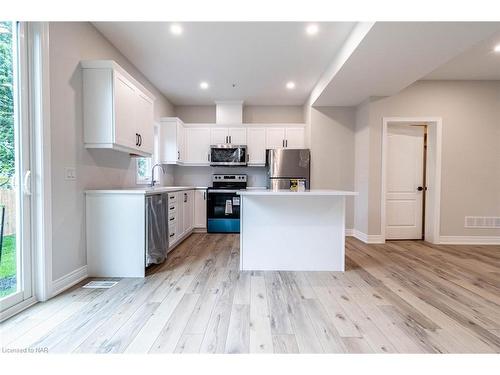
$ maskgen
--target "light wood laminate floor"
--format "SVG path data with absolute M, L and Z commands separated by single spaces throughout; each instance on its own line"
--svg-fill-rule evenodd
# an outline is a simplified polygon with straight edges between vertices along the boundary
M 170 254 L 167 262 L 153 270 L 143 279 L 121 279 L 115 287 L 105 290 L 83 289 L 77 286 L 47 302 L 37 304 L 0 325 L 1 346 L 11 348 L 48 347 L 49 352 L 216 353 L 481 353 L 500 352 L 500 246 L 437 246 L 418 241 L 389 242 L 384 245 L 367 245 L 353 238 L 346 239 L 347 272 L 239 272 L 239 235 L 194 234 Z

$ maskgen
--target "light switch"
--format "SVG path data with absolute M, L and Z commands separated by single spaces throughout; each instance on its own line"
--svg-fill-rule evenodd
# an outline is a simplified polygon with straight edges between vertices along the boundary
M 76 169 L 72 167 L 65 167 L 65 180 L 76 180 Z

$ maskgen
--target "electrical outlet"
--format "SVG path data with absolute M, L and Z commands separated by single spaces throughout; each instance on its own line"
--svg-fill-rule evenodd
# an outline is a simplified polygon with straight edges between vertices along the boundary
M 76 169 L 72 167 L 65 167 L 65 180 L 76 180 Z

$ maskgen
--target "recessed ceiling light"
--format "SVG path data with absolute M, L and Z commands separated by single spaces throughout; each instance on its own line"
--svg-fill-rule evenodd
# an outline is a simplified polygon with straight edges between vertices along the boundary
M 314 24 L 311 24 L 306 27 L 306 33 L 309 35 L 314 35 L 318 33 L 319 29 L 318 25 Z
M 200 83 L 200 88 L 204 90 L 208 89 L 209 85 L 207 82 L 204 81 Z
M 178 35 L 182 34 L 183 30 L 183 28 L 178 24 L 172 24 L 170 27 L 171 34 Z
M 295 87 L 295 83 L 291 81 L 287 83 L 286 86 L 287 89 L 294 89 Z
M 494 52 L 499 53 L 500 53 L 500 44 L 497 44 L 494 48 Z

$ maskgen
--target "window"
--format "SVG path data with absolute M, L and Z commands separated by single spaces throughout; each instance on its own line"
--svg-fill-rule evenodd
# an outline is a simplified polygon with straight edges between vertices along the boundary
M 139 184 L 147 184 L 151 183 L 151 165 L 152 159 L 150 158 L 137 158 L 136 161 L 136 183 Z

